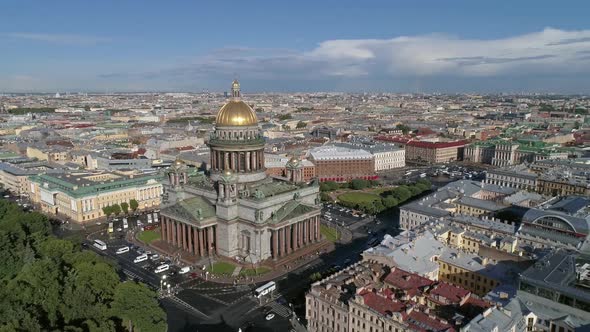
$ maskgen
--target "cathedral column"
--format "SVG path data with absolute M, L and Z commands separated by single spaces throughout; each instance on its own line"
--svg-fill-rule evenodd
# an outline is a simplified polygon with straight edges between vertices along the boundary
M 317 226 L 316 231 L 318 241 L 321 240 L 321 224 L 320 217 L 318 216 L 316 216 L 316 222 Z
M 172 232 L 171 233 L 171 243 L 175 246 L 177 242 L 176 237 L 177 237 L 176 234 L 177 233 L 176 222 L 175 220 L 172 220 L 171 225 Z
M 259 169 L 262 169 L 264 166 L 264 155 L 263 151 L 259 151 L 259 157 L 258 159 Z
M 224 152 L 224 170 L 228 170 L 229 168 L 229 154 L 228 152 Z
M 167 241 L 168 243 L 172 243 L 172 220 L 170 218 L 166 217 L 167 225 L 166 224 L 167 230 Z
M 204 248 L 204 231 L 201 229 L 198 230 L 199 234 L 199 249 L 203 256 L 204 256 L 205 253 Z
M 195 255 L 201 255 L 201 253 L 199 250 L 199 229 L 195 227 L 193 229 L 193 242 Z
M 303 239 L 305 237 L 303 231 L 303 223 L 301 220 L 299 223 L 299 245 L 302 249 L 304 244 Z
M 161 239 L 165 240 L 166 238 L 166 233 L 165 222 L 164 217 L 162 217 L 160 223 Z
M 273 259 L 275 259 L 279 256 L 277 255 L 278 245 L 278 235 L 276 230 L 273 230 L 271 234 L 272 240 L 272 255 Z
M 308 224 L 308 242 L 311 243 L 313 242 L 313 235 L 314 231 L 313 226 L 313 218 L 312 220 L 311 218 L 307 220 Z
M 283 250 L 283 256 L 286 256 L 289 252 L 287 240 L 288 234 L 288 226 L 286 226 L 282 228 L 282 232 Z
M 181 233 L 181 223 L 178 221 L 176 221 L 176 245 L 177 247 L 181 247 L 182 236 Z
M 213 249 L 213 226 L 211 226 L 207 228 L 208 244 L 208 253 L 211 257 Z
M 180 238 L 179 247 L 183 249 L 185 249 L 185 224 L 181 222 L 179 223 L 180 229 L 180 233 L 179 231 Z
M 194 251 L 194 243 L 192 234 L 194 229 L 192 228 L 194 227 L 190 226 L 186 229 L 188 229 L 188 235 L 187 233 L 188 243 L 188 251 L 191 253 L 195 252 Z
M 250 165 L 250 161 L 251 157 L 250 158 L 251 153 L 250 152 L 246 152 L 245 154 L 246 170 L 246 171 L 250 171 L 251 167 Z
M 214 170 L 215 168 L 215 151 L 211 151 L 210 160 L 210 168 Z
M 303 245 L 307 244 L 307 232 L 308 228 L 305 220 L 303 220 L 302 222 L 301 220 L 302 228 L 302 241 Z
M 293 226 L 289 225 L 285 227 L 286 233 L 286 244 L 287 250 L 286 248 L 287 254 L 289 254 L 291 253 L 291 235 L 292 237 L 291 231 L 292 227 Z
M 295 226 L 294 233 L 294 245 L 295 249 L 299 249 L 301 247 L 300 244 L 300 236 L 299 238 L 300 230 L 300 225 L 301 224 L 297 223 L 293 226 Z
M 280 257 L 284 256 L 284 252 L 283 247 L 284 249 L 283 231 L 282 229 L 278 229 L 277 231 L 278 243 L 278 256 Z

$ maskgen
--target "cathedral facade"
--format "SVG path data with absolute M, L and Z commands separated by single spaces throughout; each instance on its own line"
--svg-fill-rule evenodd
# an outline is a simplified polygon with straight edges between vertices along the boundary
M 168 172 L 168 182 L 164 187 L 169 203 L 161 209 L 161 238 L 169 244 L 196 256 L 221 256 L 242 262 L 255 264 L 268 260 L 282 260 L 302 249 L 321 242 L 319 186 L 316 181 L 304 183 L 303 166 L 299 160 L 291 158 L 286 165 L 287 177 L 282 179 L 268 177 L 265 172 L 264 161 L 264 139 L 254 110 L 240 98 L 240 84 L 235 80 L 232 84 L 232 98 L 218 111 L 214 132 L 210 135 L 209 144 L 211 155 L 210 172 L 208 176 L 190 169 L 180 162 L 175 163 Z

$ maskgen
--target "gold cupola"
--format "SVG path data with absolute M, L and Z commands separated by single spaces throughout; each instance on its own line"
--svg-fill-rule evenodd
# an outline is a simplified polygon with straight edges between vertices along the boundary
M 218 113 L 216 119 L 216 126 L 256 126 L 258 123 L 257 117 L 253 109 L 247 104 L 240 99 L 240 83 L 235 79 L 232 83 L 232 99 L 223 106 Z

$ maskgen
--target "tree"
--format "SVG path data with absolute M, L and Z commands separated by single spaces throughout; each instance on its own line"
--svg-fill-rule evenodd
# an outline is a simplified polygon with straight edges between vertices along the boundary
M 407 186 L 399 186 L 392 191 L 393 196 L 398 199 L 399 202 L 403 202 L 410 198 L 412 196 L 411 192 L 407 189 Z
M 354 189 L 355 190 L 361 190 L 369 187 L 370 186 L 370 182 L 368 180 L 360 179 L 354 179 L 350 181 L 350 188 Z
M 393 195 L 389 195 L 382 199 L 383 204 L 386 208 L 390 208 L 394 207 L 398 205 L 398 201 Z
M 336 190 L 340 188 L 339 184 L 333 181 L 327 181 L 320 183 L 320 191 L 332 191 Z
M 113 214 L 118 215 L 121 213 L 121 208 L 119 204 L 116 204 L 112 205 L 112 210 Z
M 289 125 L 285 124 L 282 125 L 283 130 L 290 130 L 291 128 Z
M 133 199 L 131 199 L 129 203 L 129 205 L 131 209 L 131 210 L 135 212 L 138 209 L 139 205 L 137 200 Z
M 113 210 L 111 206 L 104 206 L 102 209 L 102 210 L 104 214 L 107 218 L 113 213 Z
M 37 213 L 24 213 L 16 204 L 0 199 L 0 331 L 101 331 L 109 332 L 122 331 L 121 320 L 131 319 L 139 331 L 166 331 L 166 316 L 158 304 L 155 294 L 145 286 L 137 284 L 132 291 L 136 295 L 132 296 L 127 293 L 118 296 L 128 297 L 123 303 L 124 307 L 134 311 L 135 315 L 123 316 L 111 310 L 115 304 L 115 295 L 122 285 L 113 265 L 92 251 L 84 251 L 68 240 L 55 238 L 49 231 L 51 227 L 47 218 Z M 120 308 L 121 301 L 119 297 L 117 304 Z
M 160 331 L 166 331 L 167 328 L 165 312 L 159 307 L 156 294 L 145 286 L 131 281 L 127 281 L 118 285 L 115 290 L 114 299 L 112 305 L 112 314 L 122 319 L 126 324 L 129 331 L 133 331 L 134 326 L 138 328 L 141 332 Z
M 122 202 L 120 205 L 121 210 L 125 213 L 123 214 L 128 214 L 129 210 L 129 203 L 125 202 Z
M 396 129 L 401 130 L 404 135 L 408 134 L 410 132 L 411 128 L 409 126 L 402 124 L 398 124 L 396 127 Z
M 307 127 L 307 123 L 302 121 L 299 121 L 296 126 L 296 129 L 300 129 L 305 128 Z
M 278 116 L 278 119 L 281 121 L 292 119 L 292 115 L 289 113 L 285 114 L 282 114 Z
M 327 202 L 331 201 L 331 197 L 330 196 L 327 192 L 321 192 L 320 195 L 321 201 L 326 202 Z

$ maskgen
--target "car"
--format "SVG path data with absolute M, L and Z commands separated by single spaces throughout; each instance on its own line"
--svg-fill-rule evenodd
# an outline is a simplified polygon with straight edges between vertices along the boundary
M 277 299 L 276 302 L 283 305 L 287 305 L 288 304 L 285 298 L 283 297 L 281 297 Z
M 184 267 L 179 270 L 179 274 L 185 274 L 189 272 L 190 272 L 191 269 L 190 266 L 186 266 Z
M 122 228 L 117 228 L 116 231 L 121 232 L 122 230 Z
M 101 222 L 97 222 L 97 223 L 95 224 L 99 226 L 103 224 Z
M 150 259 L 153 261 L 157 260 L 161 257 L 157 254 L 152 254 L 154 255 L 151 255 Z
M 272 320 L 275 316 L 275 314 L 274 313 L 270 313 L 266 315 L 265 319 L 268 321 Z

